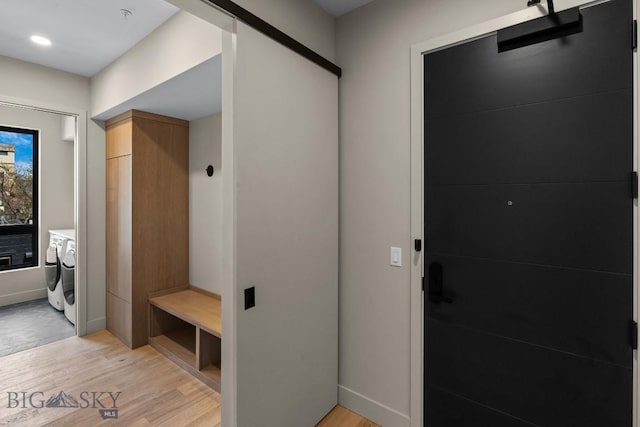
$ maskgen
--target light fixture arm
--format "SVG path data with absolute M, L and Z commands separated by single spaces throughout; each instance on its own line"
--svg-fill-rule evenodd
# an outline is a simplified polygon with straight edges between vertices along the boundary
M 548 10 L 548 12 L 549 16 L 554 17 L 556 14 L 553 0 L 547 0 Z M 528 7 L 541 3 L 541 0 L 528 0 L 527 5 Z

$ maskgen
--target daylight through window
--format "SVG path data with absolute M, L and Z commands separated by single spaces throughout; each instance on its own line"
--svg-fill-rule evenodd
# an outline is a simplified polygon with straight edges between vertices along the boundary
M 34 130 L 0 126 L 0 271 L 5 270 L 37 266 L 38 237 L 37 214 L 38 152 L 39 132 Z

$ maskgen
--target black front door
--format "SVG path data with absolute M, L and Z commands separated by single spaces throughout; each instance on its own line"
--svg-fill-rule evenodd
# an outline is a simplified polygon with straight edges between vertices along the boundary
M 616 0 L 582 9 L 582 32 L 499 53 L 495 34 L 424 56 L 425 81 L 425 341 L 425 425 L 429 427 L 524 426 L 632 426 L 633 210 L 631 175 L 633 164 L 633 40 L 632 1 Z

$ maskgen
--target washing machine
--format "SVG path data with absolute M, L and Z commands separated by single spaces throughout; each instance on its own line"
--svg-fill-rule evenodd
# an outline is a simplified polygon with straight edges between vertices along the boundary
M 72 229 L 67 229 L 63 230 L 49 230 L 49 243 L 45 255 L 45 282 L 47 289 L 48 299 L 51 306 L 60 311 L 64 311 L 64 296 L 62 282 L 62 267 L 61 260 L 65 253 L 68 241 L 75 238 L 75 231 Z
M 64 257 L 63 256 L 61 265 L 62 277 L 62 286 L 64 297 L 64 314 L 71 323 L 75 325 L 76 321 L 75 298 L 75 274 L 76 252 L 75 240 L 68 240 Z

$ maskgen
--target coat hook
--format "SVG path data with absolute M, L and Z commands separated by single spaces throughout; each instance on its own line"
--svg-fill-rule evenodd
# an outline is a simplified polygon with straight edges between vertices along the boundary
M 206 172 L 209 177 L 212 177 L 214 173 L 214 167 L 211 165 L 210 165 L 206 168 Z

